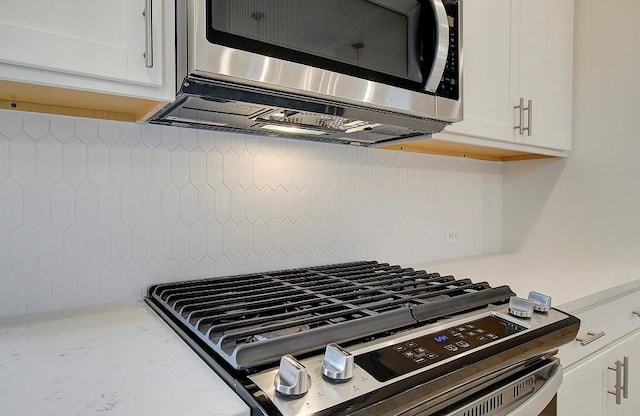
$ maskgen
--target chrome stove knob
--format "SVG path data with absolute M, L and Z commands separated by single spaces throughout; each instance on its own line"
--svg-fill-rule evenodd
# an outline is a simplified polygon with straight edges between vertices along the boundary
M 534 310 L 538 312 L 542 312 L 544 313 L 549 312 L 551 305 L 551 297 L 537 292 L 531 291 L 528 296 L 528 300 L 532 301 L 534 305 Z
M 354 359 L 353 355 L 335 343 L 331 343 L 326 346 L 326 348 L 322 365 L 322 374 L 329 379 L 336 382 L 347 381 L 353 377 L 354 365 Z
M 534 307 L 534 303 L 530 300 L 512 296 L 509 302 L 509 313 L 517 317 L 524 318 L 531 318 L 533 314 Z
M 293 397 L 301 396 L 307 393 L 311 385 L 311 378 L 306 368 L 291 355 L 286 355 L 281 357 L 279 368 L 274 380 L 274 383 L 276 391 L 284 396 Z

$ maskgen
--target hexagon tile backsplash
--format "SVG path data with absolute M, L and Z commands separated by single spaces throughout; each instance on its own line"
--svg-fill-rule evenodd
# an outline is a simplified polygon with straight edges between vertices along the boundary
M 0 316 L 143 297 L 144 289 L 152 283 L 367 259 L 403 263 L 492 252 L 501 249 L 502 166 L 496 163 L 273 138 L 0 110 Z M 461 244 L 445 245 L 444 230 L 453 226 L 464 233 Z

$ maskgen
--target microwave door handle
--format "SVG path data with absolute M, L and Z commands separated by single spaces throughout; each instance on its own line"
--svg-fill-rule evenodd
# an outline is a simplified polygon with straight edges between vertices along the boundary
M 447 60 L 449 45 L 449 30 L 448 17 L 442 0 L 430 0 L 436 15 L 437 33 L 437 44 L 435 50 L 433 62 L 430 73 L 425 84 L 424 90 L 430 92 L 435 92 L 440 84 Z

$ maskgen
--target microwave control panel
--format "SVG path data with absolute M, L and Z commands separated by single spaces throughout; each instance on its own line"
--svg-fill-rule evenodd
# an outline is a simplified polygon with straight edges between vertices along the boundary
M 460 92 L 459 79 L 459 22 L 459 0 L 445 0 L 443 3 L 447 12 L 449 27 L 449 47 L 447 60 L 441 81 L 436 91 L 436 95 L 448 98 L 455 100 L 459 99 Z

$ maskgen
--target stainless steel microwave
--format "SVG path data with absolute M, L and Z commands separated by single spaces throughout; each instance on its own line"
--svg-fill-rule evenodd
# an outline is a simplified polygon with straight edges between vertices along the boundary
M 150 121 L 155 123 L 253 133 L 362 145 L 372 145 L 410 139 L 440 131 L 448 124 L 462 119 L 461 0 L 177 0 L 177 99 L 154 115 Z

